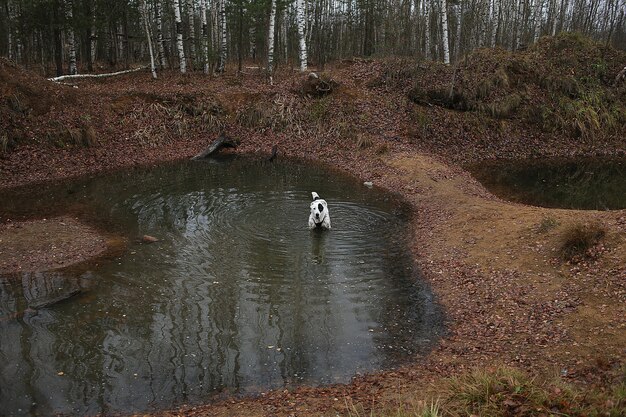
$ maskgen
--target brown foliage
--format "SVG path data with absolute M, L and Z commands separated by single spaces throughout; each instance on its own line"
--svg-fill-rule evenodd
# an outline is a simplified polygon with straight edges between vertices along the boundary
M 561 259 L 575 263 L 585 258 L 592 259 L 596 259 L 599 255 L 599 250 L 594 250 L 606 234 L 606 230 L 601 224 L 595 223 L 586 223 L 582 224 L 578 223 L 566 229 L 562 237 L 559 252 Z

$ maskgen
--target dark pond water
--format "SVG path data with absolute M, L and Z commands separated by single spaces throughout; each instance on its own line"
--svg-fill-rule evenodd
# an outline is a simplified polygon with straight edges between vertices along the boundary
M 0 415 L 69 413 L 78 414 L 136 412 L 210 400 L 224 395 L 252 393 L 271 388 L 350 381 L 355 374 L 397 365 L 416 353 L 426 353 L 441 330 L 440 314 L 427 288 L 421 282 L 406 247 L 406 212 L 389 196 L 342 176 L 299 163 L 266 163 L 240 159 L 185 163 L 94 178 L 50 188 L 6 193 L 0 196 L 0 216 L 26 210 L 36 213 L 77 213 L 85 220 L 112 229 L 131 238 L 129 249 L 119 258 L 61 271 L 0 277 Z M 311 191 L 316 191 L 330 203 L 333 230 L 326 232 L 310 232 L 307 227 Z M 78 290 L 82 294 L 48 307 L 33 308 Z M 134 242 L 142 234 L 157 236 L 161 242 L 148 245 Z
M 560 160 L 512 161 L 500 161 L 492 163 L 485 163 L 468 167 L 469 171 L 491 192 L 504 199 L 531 205 L 555 208 L 609 210 L 626 208 L 626 160 L 610 160 L 590 159 Z

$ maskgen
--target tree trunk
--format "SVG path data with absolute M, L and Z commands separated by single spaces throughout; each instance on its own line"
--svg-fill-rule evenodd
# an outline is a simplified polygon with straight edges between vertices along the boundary
M 98 78 L 102 78 L 120 75 L 140 71 L 148 68 L 144 66 L 138 68 L 120 71 L 112 73 L 100 74 L 86 74 L 64 75 L 51 78 L 48 78 L 48 80 L 58 82 L 70 79 Z
M 54 21 L 51 25 L 53 33 L 54 41 L 54 56 L 56 67 L 56 72 L 57 76 L 61 76 L 64 72 L 63 67 L 63 50 L 62 35 L 61 30 L 58 25 L 53 23 L 59 21 L 59 13 L 60 11 L 58 7 L 54 7 L 53 17 Z
M 244 9 L 243 2 L 240 2 L 238 8 L 238 45 L 237 49 L 238 55 L 238 73 L 242 73 L 243 59 L 243 29 Z
M 163 35 L 162 7 L 162 0 L 156 0 L 155 15 L 157 31 L 157 38 L 159 61 L 161 69 L 165 69 L 167 66 L 167 62 L 165 54 L 165 43 Z
M 455 60 L 457 63 L 461 55 L 462 41 L 462 33 L 463 27 L 462 27 L 464 8 L 464 4 L 460 2 L 455 6 L 457 17 L 456 37 L 455 52 Z
M 306 23 L 305 8 L 305 0 L 297 0 L 297 23 L 299 42 L 299 51 L 300 71 L 307 71 L 307 51 L 306 40 L 305 27 Z
M 224 147 L 235 148 L 239 145 L 240 141 L 236 139 L 231 138 L 227 136 L 222 132 L 219 137 L 214 141 L 202 152 L 198 154 L 191 158 L 192 160 L 196 160 L 205 158 L 216 152 Z
M 148 12 L 145 4 L 145 0 L 140 0 L 140 13 L 144 24 L 144 28 L 146 33 L 148 45 L 151 64 L 151 71 L 153 79 L 157 79 L 156 67 L 155 62 L 153 51 L 151 38 L 149 26 L 148 21 Z
M 498 41 L 498 38 L 500 26 L 500 0 L 493 0 L 492 19 L 491 45 L 491 47 L 495 47 Z
M 221 73 L 225 72 L 225 67 L 227 56 L 227 34 L 226 19 L 225 0 L 219 0 L 219 12 L 220 34 L 220 47 L 218 65 L 216 72 Z
M 186 73 L 186 61 L 185 56 L 182 29 L 182 22 L 180 8 L 179 0 L 174 0 L 173 3 L 175 15 L 176 34 L 177 42 L 177 48 L 179 57 L 180 69 L 180 73 Z
M 196 46 L 195 27 L 195 6 L 193 0 L 187 0 L 187 6 L 189 22 L 189 32 L 188 36 L 189 42 L 189 52 L 192 70 L 196 68 L 197 62 Z
M 77 68 L 75 39 L 73 25 L 73 19 L 72 0 L 66 0 L 65 5 L 66 9 L 67 29 L 67 38 L 69 49 L 69 74 L 74 75 L 78 73 Z
M 431 59 L 431 38 L 430 34 L 431 30 L 430 21 L 430 7 L 429 0 L 423 0 L 424 26 L 424 52 L 426 59 Z
M 544 3 L 543 0 L 536 0 L 535 5 L 535 13 L 533 43 L 537 41 L 541 33 L 543 14 Z
M 256 20 L 252 15 L 251 20 L 251 25 L 250 23 L 248 34 L 249 32 L 249 37 L 250 47 L 249 54 L 252 59 L 253 62 L 256 62 L 256 48 L 257 50 L 256 43 Z
M 449 43 L 449 32 L 448 25 L 447 4 L 447 0 L 441 0 L 440 4 L 441 12 L 440 10 L 441 15 L 442 37 L 443 58 L 445 64 L 450 64 Z
M 7 29 L 8 57 L 10 60 L 14 60 L 14 42 L 13 27 L 12 27 L 15 22 L 13 18 L 13 9 L 11 0 L 7 0 L 5 6 L 7 18 L 7 26 L 6 31 Z
M 201 0 L 201 11 L 202 33 L 203 56 L 204 68 L 204 73 L 208 75 L 210 70 L 209 59 L 210 52 L 209 47 L 210 41 L 209 36 L 209 32 L 207 22 L 207 6 L 208 0 Z
M 97 38 L 96 25 L 96 5 L 95 0 L 92 0 L 91 11 L 90 39 L 89 46 L 89 71 L 94 71 L 94 66 L 96 59 Z
M 271 0 L 271 7 L 269 23 L 268 36 L 268 57 L 267 70 L 271 78 L 272 77 L 274 62 L 274 51 L 276 15 L 277 0 Z

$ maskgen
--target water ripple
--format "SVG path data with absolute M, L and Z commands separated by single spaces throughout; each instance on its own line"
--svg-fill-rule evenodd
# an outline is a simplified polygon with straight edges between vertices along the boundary
M 347 382 L 354 374 L 393 365 L 417 351 L 424 351 L 439 331 L 437 311 L 426 288 L 415 279 L 417 274 L 404 244 L 405 225 L 396 205 L 384 194 L 362 187 L 358 182 L 305 165 L 268 164 L 237 161 L 180 164 L 77 183 L 79 197 L 105 224 L 116 226 L 131 238 L 147 234 L 160 238 L 154 245 L 133 244 L 124 256 L 77 277 L 72 271 L 23 276 L 20 283 L 0 278 L 0 361 L 11 366 L 0 367 L 0 414 L 82 414 L 143 412 L 158 407 L 201 401 L 225 391 L 242 393 L 306 383 Z M 333 229 L 325 232 L 307 230 L 311 190 L 319 192 L 329 203 Z M 79 287 L 81 296 L 35 311 L 25 312 L 32 300 L 44 302 Z M 32 198 L 46 199 L 46 194 Z

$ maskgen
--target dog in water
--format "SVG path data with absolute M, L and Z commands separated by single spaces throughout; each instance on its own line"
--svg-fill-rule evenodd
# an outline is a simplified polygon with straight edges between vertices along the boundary
M 310 205 L 310 214 L 308 224 L 310 229 L 318 228 L 327 229 L 331 229 L 330 217 L 326 201 L 320 198 L 316 192 L 312 192 L 312 196 L 313 200 Z

